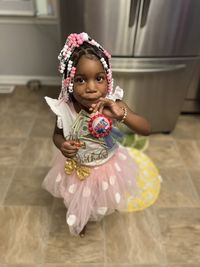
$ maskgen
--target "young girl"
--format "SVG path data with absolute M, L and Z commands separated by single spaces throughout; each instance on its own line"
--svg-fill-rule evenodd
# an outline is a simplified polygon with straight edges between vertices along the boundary
M 72 234 L 84 236 L 87 221 L 97 221 L 116 210 L 129 212 L 143 209 L 151 205 L 157 197 L 160 187 L 160 177 L 156 168 L 149 158 L 139 151 L 122 147 L 118 141 L 122 135 L 117 128 L 118 123 L 123 123 L 138 134 L 149 135 L 150 131 L 150 125 L 146 120 L 132 111 L 122 100 L 123 90 L 117 87 L 113 93 L 113 82 L 111 68 L 109 61 L 110 55 L 105 49 L 85 33 L 69 35 L 59 57 L 60 63 L 59 70 L 63 74 L 62 87 L 58 100 L 45 97 L 48 104 L 57 117 L 53 140 L 59 152 L 53 166 L 45 178 L 42 186 L 56 197 L 64 198 L 64 203 L 67 209 L 66 221 Z

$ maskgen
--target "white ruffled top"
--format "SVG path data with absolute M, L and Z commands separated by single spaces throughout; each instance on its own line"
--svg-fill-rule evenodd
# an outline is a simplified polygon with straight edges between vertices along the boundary
M 57 117 L 57 126 L 59 129 L 63 129 L 63 135 L 66 139 L 70 132 L 71 132 L 72 126 L 78 114 L 77 114 L 75 110 L 72 102 L 67 103 L 62 100 L 53 99 L 49 97 L 46 96 L 45 99 L 47 103 L 51 109 Z M 110 159 L 114 154 L 118 146 L 116 143 L 111 149 L 107 149 L 107 157 L 105 158 L 97 158 L 94 160 L 90 161 L 90 159 L 93 152 L 93 160 L 97 154 L 102 152 L 102 145 L 95 143 L 91 141 L 87 141 L 86 144 L 86 148 L 84 149 L 79 149 L 78 153 L 80 158 L 83 160 L 83 164 L 89 166 L 93 166 L 100 165 L 104 163 Z M 123 95 L 123 91 L 124 90 L 117 86 L 113 95 L 109 96 L 109 99 L 112 99 L 114 102 L 118 99 L 122 99 Z

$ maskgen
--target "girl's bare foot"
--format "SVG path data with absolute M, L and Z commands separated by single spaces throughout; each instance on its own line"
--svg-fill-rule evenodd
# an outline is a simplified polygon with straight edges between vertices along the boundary
M 86 226 L 84 226 L 84 228 L 82 230 L 79 235 L 81 236 L 79 237 L 84 237 L 85 235 L 86 230 Z

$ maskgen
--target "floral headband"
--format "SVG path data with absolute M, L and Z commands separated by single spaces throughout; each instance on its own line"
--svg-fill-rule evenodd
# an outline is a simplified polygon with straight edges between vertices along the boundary
M 73 67 L 74 63 L 71 59 L 71 57 L 75 49 L 79 47 L 85 42 L 86 42 L 96 47 L 101 51 L 102 51 L 105 56 L 108 60 L 109 66 L 103 56 L 100 60 L 106 73 L 106 76 L 108 84 L 108 90 L 107 97 L 111 96 L 112 95 L 113 87 L 113 81 L 111 67 L 109 60 L 112 56 L 101 46 L 95 40 L 90 38 L 87 33 L 81 32 L 83 33 L 78 34 L 74 33 L 70 34 L 66 40 L 65 44 L 58 57 L 58 58 L 60 62 L 59 67 L 59 71 L 62 75 L 63 74 L 61 91 L 59 97 L 59 99 L 63 99 L 66 103 L 69 99 L 69 93 L 73 93 L 73 79 L 75 75 L 76 71 L 76 67 L 74 65 Z

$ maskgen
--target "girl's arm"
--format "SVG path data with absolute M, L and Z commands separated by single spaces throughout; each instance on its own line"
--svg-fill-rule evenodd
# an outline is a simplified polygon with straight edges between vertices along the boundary
M 65 140 L 62 129 L 59 129 L 56 123 L 53 135 L 53 141 L 56 147 L 61 151 L 64 156 L 68 158 L 72 158 L 77 154 L 79 147 L 77 147 L 77 145 L 75 141 L 71 140 Z
M 125 103 L 121 101 L 117 101 L 117 102 L 122 109 L 123 111 L 123 115 L 120 120 L 123 119 L 124 115 L 126 115 L 123 122 L 125 125 L 135 132 L 139 134 L 144 135 L 146 136 L 150 134 L 151 131 L 151 127 L 149 123 L 146 119 L 141 116 L 140 116 L 132 111 Z M 127 115 L 124 113 L 127 111 Z M 126 108 L 126 111 L 125 110 Z
M 56 126 L 58 125 L 56 123 L 55 126 L 53 136 L 53 141 L 56 147 L 60 150 L 62 145 L 65 141 L 65 138 L 64 138 L 62 129 L 60 129 Z
M 146 119 L 138 115 L 131 110 L 123 101 L 119 100 L 115 102 L 111 100 L 106 98 L 102 98 L 97 104 L 92 104 L 90 110 L 95 113 L 97 111 L 104 114 L 106 116 L 110 117 L 111 119 L 115 119 L 119 121 L 123 120 L 123 123 L 129 127 L 130 129 L 139 134 L 144 135 L 149 135 L 151 130 L 150 125 Z

